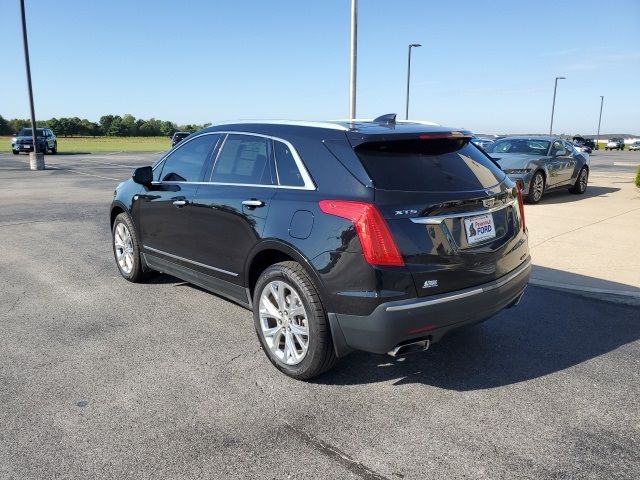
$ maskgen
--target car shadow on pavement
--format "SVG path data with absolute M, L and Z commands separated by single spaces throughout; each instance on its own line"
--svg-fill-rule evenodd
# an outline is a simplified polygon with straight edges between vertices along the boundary
M 582 195 L 573 194 L 564 189 L 551 190 L 545 193 L 541 200 L 539 205 L 550 204 L 555 204 L 570 203 L 588 198 L 604 196 L 619 191 L 621 188 L 617 188 L 598 186 L 588 186 L 587 190 Z
M 449 390 L 466 391 L 494 388 L 531 380 L 561 371 L 612 351 L 640 338 L 640 322 L 637 317 L 637 307 L 614 304 L 538 287 L 530 286 L 519 306 L 502 312 L 486 322 L 451 333 L 425 352 L 412 354 L 397 360 L 385 355 L 376 355 L 356 352 L 342 359 L 333 370 L 317 378 L 315 383 L 335 385 L 352 385 L 392 381 L 395 385 L 412 384 L 423 384 Z

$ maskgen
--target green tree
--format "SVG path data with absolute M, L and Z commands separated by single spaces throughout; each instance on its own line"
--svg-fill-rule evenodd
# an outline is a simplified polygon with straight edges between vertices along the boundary
M 136 127 L 135 123 L 136 121 L 135 117 L 130 114 L 126 114 L 122 117 L 121 122 L 121 135 L 126 136 L 132 136 L 136 135 Z
M 12 131 L 8 121 L 5 119 L 0 115 L 0 135 L 11 135 L 16 132 Z
M 163 121 L 161 125 L 161 135 L 166 136 L 172 136 L 178 129 L 175 123 L 168 121 Z
M 111 129 L 111 124 L 113 121 L 115 117 L 112 115 L 105 115 L 101 117 L 100 116 L 99 123 L 102 131 L 105 135 L 109 135 L 110 127 Z

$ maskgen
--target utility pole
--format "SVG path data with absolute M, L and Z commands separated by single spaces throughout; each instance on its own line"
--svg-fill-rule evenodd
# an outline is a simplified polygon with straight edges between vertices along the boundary
M 407 76 L 406 99 L 406 106 L 405 119 L 408 120 L 409 108 L 409 104 L 410 82 L 411 60 L 411 52 L 413 47 L 421 47 L 421 44 L 410 44 L 408 47 L 408 53 Z
M 23 40 L 28 90 L 30 106 L 33 146 L 33 152 L 30 152 L 30 170 L 42 170 L 45 168 L 44 159 L 44 154 L 37 151 L 38 149 L 38 143 L 35 112 L 33 97 L 31 75 L 26 25 L 25 7 L 24 0 L 20 0 Z
M 553 99 L 551 116 L 550 129 L 549 135 L 552 135 L 553 124 L 554 114 L 555 105 L 556 95 L 558 80 L 565 79 L 565 77 L 555 77 L 555 82 Z
M 357 0 L 351 0 L 351 38 L 350 61 L 350 120 L 354 120 L 356 117 L 356 88 L 357 66 Z
M 595 149 L 599 149 L 599 140 L 601 121 L 603 105 L 603 102 L 604 96 L 600 96 L 601 100 L 600 110 L 598 126 Z

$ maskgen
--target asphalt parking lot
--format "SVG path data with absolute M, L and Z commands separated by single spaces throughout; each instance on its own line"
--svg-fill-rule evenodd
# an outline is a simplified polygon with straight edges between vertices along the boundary
M 40 172 L 27 172 L 28 157 L 0 154 L 0 332 L 0 478 L 362 478 L 366 479 L 483 478 L 575 478 L 640 479 L 640 318 L 637 307 L 620 305 L 530 286 L 521 304 L 482 324 L 453 334 L 426 352 L 395 361 L 391 357 L 356 353 L 343 360 L 336 369 L 310 383 L 296 382 L 277 372 L 261 353 L 249 311 L 171 277 L 161 275 L 146 284 L 129 284 L 119 276 L 111 254 L 108 208 L 116 182 L 129 176 L 134 166 L 148 164 L 160 154 L 62 155 L 45 157 L 50 168 Z M 640 161 L 640 152 L 600 152 L 592 157 L 592 171 L 630 173 Z

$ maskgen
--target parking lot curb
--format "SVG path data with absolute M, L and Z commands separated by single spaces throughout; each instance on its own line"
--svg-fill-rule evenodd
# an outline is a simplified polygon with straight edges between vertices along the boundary
M 576 294 L 614 303 L 636 306 L 640 306 L 640 292 L 629 290 L 617 290 L 596 288 L 543 280 L 531 278 L 528 283 L 532 285 Z

